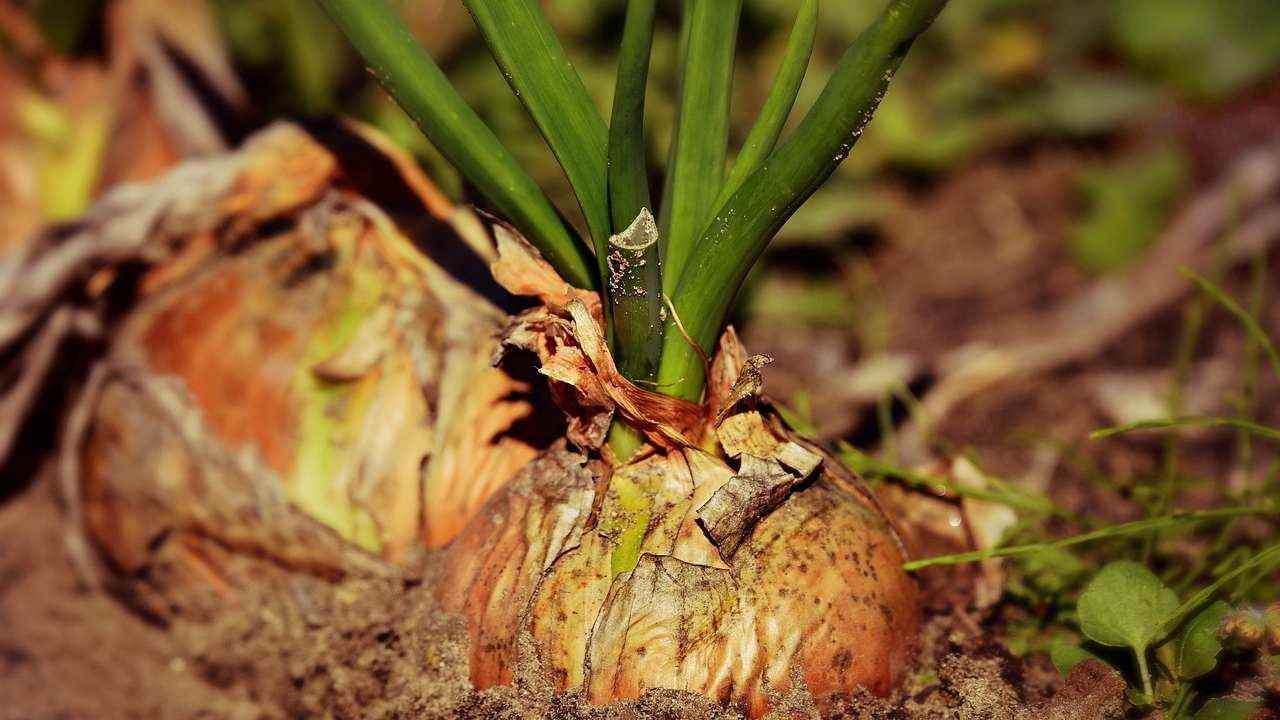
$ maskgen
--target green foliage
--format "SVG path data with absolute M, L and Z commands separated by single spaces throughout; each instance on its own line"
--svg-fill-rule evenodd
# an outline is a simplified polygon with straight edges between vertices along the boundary
M 1197 98 L 1218 99 L 1236 93 L 1269 76 L 1280 64 L 1280 3 L 1270 0 L 1115 0 L 1110 5 L 1109 25 L 1111 34 L 1121 49 L 1138 63 L 1172 82 L 1183 92 Z
M 991 558 L 1029 556 L 1055 549 L 1061 549 L 1107 539 L 1145 534 L 1153 530 L 1183 526 L 1195 523 L 1254 514 L 1273 514 L 1277 512 L 1277 505 L 1271 501 L 1254 506 L 1242 507 L 1225 507 L 1199 511 L 1174 513 L 1121 524 L 1115 524 L 1092 531 L 1056 540 L 1018 545 L 1006 545 L 992 549 L 925 558 L 911 561 L 905 564 L 906 569 L 915 570 L 933 566 L 978 561 Z M 975 495 L 976 493 L 960 489 L 957 494 Z
M 1096 660 L 1100 662 L 1105 662 L 1095 654 L 1079 646 L 1070 636 L 1060 635 L 1054 639 L 1050 649 L 1051 660 L 1056 670 L 1061 674 L 1067 674 L 1077 665 L 1088 660 Z
M 1162 618 L 1176 611 L 1179 603 L 1176 595 L 1169 589 L 1145 566 L 1132 561 L 1121 560 L 1109 563 L 1093 579 L 1080 597 L 1077 608 L 1081 629 L 1088 638 L 1103 645 L 1132 648 L 1138 662 L 1145 695 L 1152 696 L 1152 690 L 1146 655 L 1150 645 L 1159 635 Z
M 607 239 L 611 229 L 607 189 L 607 127 L 536 0 L 465 0 L 466 5 L 507 81 L 534 121 L 561 165 L 577 197 L 595 247 L 600 274 L 603 278 Z
M 943 8 L 945 0 L 894 0 L 844 54 L 809 113 L 763 165 L 725 204 L 698 239 L 698 253 L 679 274 L 671 297 L 690 337 L 698 346 L 710 349 L 744 279 L 774 234 L 843 161 L 864 130 L 911 45 Z M 688 399 L 699 398 L 705 380 L 700 355 L 678 332 L 666 332 L 658 380 L 671 394 Z M 677 277 L 669 266 L 665 271 L 668 282 Z
M 1247 702 L 1228 698 L 1214 698 L 1205 703 L 1195 714 L 1191 716 L 1191 720 L 1248 720 L 1258 707 L 1256 703 Z
M 728 129 L 736 40 L 742 0 L 686 0 L 682 3 L 681 60 L 675 134 L 671 145 L 659 223 L 663 264 L 663 288 L 674 288 L 687 262 L 694 254 L 695 243 L 715 208 L 714 203 L 722 185 L 728 145 Z
M 759 114 L 735 160 L 733 167 L 714 205 L 717 212 L 732 195 L 763 163 L 775 146 L 794 104 L 812 54 L 817 28 L 818 0 L 802 0 L 779 70 Z
M 768 241 L 845 157 L 867 123 L 914 39 L 930 25 L 947 0 L 890 0 L 881 15 L 850 47 L 806 118 L 782 147 L 774 148 L 799 89 L 813 47 L 817 24 L 817 1 L 802 3 L 775 85 L 742 152 L 731 186 L 723 192 L 738 23 L 743 0 L 688 0 L 682 6 L 676 118 L 659 217 L 657 247 L 627 260 L 627 266 L 650 268 L 621 282 L 614 273 L 612 239 L 647 202 L 643 123 L 647 73 L 654 36 L 655 8 L 651 1 L 629 6 L 616 87 L 613 131 L 601 120 L 582 76 L 575 71 L 538 0 L 466 0 L 466 5 L 497 64 L 559 161 L 578 200 L 594 247 L 595 272 L 584 277 L 581 265 L 587 254 L 568 225 L 451 85 L 384 0 L 319 0 L 387 89 L 423 129 L 434 145 L 575 284 L 601 287 L 610 344 L 625 372 L 635 380 L 653 381 L 654 358 L 660 356 L 655 385 L 673 395 L 698 401 L 704 385 L 699 349 L 711 347 L 743 280 Z M 619 295 L 635 294 L 620 325 L 612 320 Z M 662 313 L 657 298 L 673 297 L 666 329 L 655 318 Z M 693 344 L 673 328 L 679 321 L 688 326 Z
M 1193 617 L 1186 625 L 1179 639 L 1176 670 L 1179 677 L 1185 680 L 1191 680 L 1207 673 L 1216 667 L 1219 655 L 1223 647 L 1222 642 L 1218 635 L 1218 629 L 1223 619 L 1231 608 L 1226 602 L 1219 600 L 1207 606 Z
M 628 3 L 609 130 L 607 179 L 612 230 L 606 265 L 612 265 L 609 297 L 612 313 L 614 347 L 622 374 L 633 381 L 651 382 L 655 379 L 661 351 L 663 297 L 658 291 L 662 286 L 662 262 L 657 238 L 637 250 L 634 235 L 651 227 L 652 204 L 649 192 L 644 143 L 644 115 L 646 84 L 654 29 L 656 6 L 654 0 L 634 0 Z M 620 438 L 609 443 L 621 458 L 627 449 Z M 625 235 L 630 239 L 619 247 L 618 235 Z M 640 446 L 638 434 L 633 434 L 631 445 Z
M 567 281 L 585 287 L 595 287 L 596 280 L 589 254 L 545 194 L 514 160 L 502 144 L 452 86 L 444 74 L 407 29 L 386 0 L 319 0 L 378 78 L 446 158 L 475 183 L 491 202 L 525 233 Z
M 1251 343 L 1262 351 L 1268 360 L 1276 377 L 1280 379 L 1280 357 L 1274 345 L 1252 313 L 1241 306 L 1215 283 L 1189 269 L 1183 269 L 1184 274 L 1193 280 L 1204 294 L 1228 312 L 1239 322 L 1247 334 Z
M 1241 516 L 1252 515 L 1265 526 L 1280 519 L 1280 508 L 1273 497 L 1252 488 L 1234 499 L 1237 504 L 1190 512 L 1165 513 L 1126 523 L 1105 525 L 1076 535 L 1014 544 L 1023 538 L 1015 533 L 1006 544 L 985 550 L 907 562 L 908 569 L 998 557 L 1022 558 L 1009 572 L 1008 595 L 1049 614 L 1042 630 L 1045 640 L 1019 638 L 1022 648 L 1047 650 L 1056 667 L 1065 672 L 1086 659 L 1096 658 L 1128 674 L 1140 687 L 1130 689 L 1130 699 L 1140 707 L 1160 707 L 1170 718 L 1243 717 L 1254 706 L 1223 698 L 1205 700 L 1204 694 L 1223 692 L 1215 683 L 1232 674 L 1213 672 L 1224 663 L 1257 665 L 1260 672 L 1268 672 L 1269 654 L 1257 652 L 1265 635 L 1266 611 L 1247 605 L 1274 597 L 1274 573 L 1280 565 L 1280 545 L 1231 544 L 1233 526 Z M 1257 422 L 1243 414 L 1237 417 L 1175 417 L 1136 422 L 1095 432 L 1093 438 L 1106 438 L 1141 429 L 1173 429 L 1192 426 L 1231 428 L 1241 436 L 1280 440 L 1280 430 Z M 1256 319 L 1262 291 L 1256 262 L 1250 306 L 1245 310 L 1215 284 L 1189 272 L 1207 296 L 1242 325 L 1251 347 L 1268 356 L 1275 350 Z M 866 472 L 923 487 L 940 487 L 932 479 L 880 466 L 867 457 L 846 451 L 845 457 Z M 1177 507 L 1176 484 L 1154 485 L 1149 489 L 1166 507 Z M 1199 543 L 1200 561 L 1187 568 L 1184 555 L 1187 542 Z M 1079 586 L 1082 567 L 1100 566 L 1072 603 L 1070 598 Z M 1115 543 L 1105 554 L 1087 552 L 1090 545 L 1107 539 Z M 1082 646 L 1063 625 L 1076 624 L 1088 641 Z M 1153 572 L 1158 567 L 1177 568 L 1164 581 Z M 1206 543 L 1204 530 L 1218 524 L 1217 539 Z M 1113 559 L 1117 552 L 1144 559 Z M 1111 647 L 1128 649 L 1122 656 L 1106 650 Z M 1252 392 L 1253 382 L 1246 380 L 1245 393 Z M 1169 444 L 1176 448 L 1176 435 L 1169 435 Z M 1088 517 L 1073 520 L 1088 524 Z
M 1070 251 L 1077 262 L 1093 270 L 1109 270 L 1121 268 L 1133 262 L 1156 238 L 1163 225 L 1168 211 L 1186 183 L 1188 169 L 1183 153 L 1174 146 L 1166 146 L 1118 164 L 1085 169 L 1077 178 L 1077 186 L 1086 207 L 1084 215 L 1075 222 L 1070 233 Z
M 1097 430 L 1090 433 L 1090 439 L 1103 439 L 1138 430 L 1207 427 L 1223 427 L 1237 429 L 1265 439 L 1280 441 L 1280 430 L 1248 420 L 1226 417 L 1196 416 L 1182 416 L 1178 417 L 1142 420 Z

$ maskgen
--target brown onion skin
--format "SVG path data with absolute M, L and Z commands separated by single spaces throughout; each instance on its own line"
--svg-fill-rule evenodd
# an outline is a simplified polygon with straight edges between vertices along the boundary
M 906 678 L 914 656 L 920 613 L 914 580 L 903 570 L 904 553 L 893 529 L 859 481 L 828 457 L 823 469 L 756 525 L 724 570 L 653 552 L 642 555 L 635 569 L 610 580 L 599 564 L 608 560 L 591 520 L 585 520 L 579 547 L 565 551 L 552 567 L 546 552 L 523 547 L 516 537 L 534 537 L 518 513 L 508 514 L 513 503 L 528 503 L 528 493 L 555 494 L 558 480 L 537 472 L 496 495 L 464 531 L 451 553 L 485 557 L 454 560 L 444 582 L 446 604 L 466 614 L 472 629 L 472 679 L 479 688 L 511 682 L 519 633 L 529 631 L 546 670 L 564 689 L 581 685 L 594 705 L 634 698 L 650 687 L 692 690 L 756 719 L 766 714 L 797 673 L 823 709 L 831 696 L 852 693 L 858 686 L 883 697 Z M 534 579 L 528 557 L 551 569 Z M 502 524 L 485 519 L 494 511 L 504 514 Z M 584 667 L 563 666 L 574 658 L 585 658 Z M 596 513 L 610 512 L 606 501 Z M 468 587 L 464 596 L 450 589 Z
M 466 616 L 471 639 L 470 676 L 477 689 L 512 683 L 519 630 L 525 607 L 545 570 L 565 548 L 577 546 L 590 511 L 595 480 L 580 457 L 555 446 L 529 464 L 515 479 L 488 500 L 450 547 L 446 569 L 439 591 L 442 604 Z

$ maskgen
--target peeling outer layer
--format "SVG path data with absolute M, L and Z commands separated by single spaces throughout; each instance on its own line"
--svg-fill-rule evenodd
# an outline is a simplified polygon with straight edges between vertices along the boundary
M 520 637 L 525 636 L 547 674 L 563 689 L 581 687 L 593 704 L 638 697 L 646 688 L 662 687 L 694 691 L 757 718 L 769 712 L 797 677 L 825 709 L 829 697 L 852 693 L 860 686 L 883 696 L 904 679 L 913 656 L 919 615 L 914 582 L 901 567 L 906 557 L 897 535 L 861 480 L 783 427 L 762 400 L 755 409 L 729 414 L 716 432 L 727 454 L 738 459 L 738 468 L 699 449 L 680 446 L 615 468 L 592 483 L 579 470 L 561 471 L 551 455 L 534 462 L 519 481 L 499 492 L 465 529 L 451 552 L 450 572 L 442 579 L 445 605 L 465 614 L 473 638 L 470 666 L 472 680 L 479 689 L 510 682 Z M 736 383 L 738 367 L 722 372 Z M 575 331 L 564 319 L 557 332 Z
M 0 340 L 22 336 L 53 308 L 91 300 L 76 311 L 101 321 L 112 344 L 94 371 L 102 391 L 81 397 L 63 442 L 66 494 L 73 513 L 86 517 L 90 540 L 113 571 L 212 587 L 233 587 L 231 554 L 327 576 L 352 571 L 356 555 L 369 567 L 400 559 L 413 544 L 442 545 L 451 540 L 489 496 L 539 452 L 510 429 L 531 411 L 527 385 L 488 363 L 513 298 L 492 282 L 487 266 L 497 256 L 474 219 L 449 206 L 414 165 L 369 130 L 345 124 L 305 129 L 281 123 L 254 136 L 236 153 L 183 165 L 147 186 L 120 188 L 94 207 L 79 224 L 54 233 L 63 243 L 34 244 L 18 265 L 34 283 L 0 301 Z M 108 292 L 139 299 L 123 313 L 96 300 Z M 222 479 L 226 458 L 235 459 L 236 480 Z M 116 272 L 116 262 L 143 268 L 142 274 Z M 184 568 L 165 575 L 160 566 Z
M 442 603 L 467 617 L 471 641 L 470 676 L 478 688 L 511 683 L 518 633 L 507 632 L 521 623 L 529 594 L 547 569 L 567 550 L 579 546 L 592 506 L 595 478 L 584 457 L 557 446 L 527 465 L 505 490 L 490 500 L 484 511 L 450 548 L 446 577 L 455 580 L 441 585 Z
M 504 334 L 502 344 L 535 352 L 541 363 L 541 372 L 552 380 L 553 392 L 570 420 L 570 439 L 583 448 L 598 448 L 603 442 L 612 413 L 616 411 L 658 447 L 670 449 L 697 445 L 705 422 L 700 405 L 635 386 L 618 369 L 601 332 L 599 303 L 594 294 L 586 298 L 563 282 L 533 248 L 505 229 L 495 229 L 500 259 L 493 266 L 494 277 L 511 293 L 539 297 L 545 305 L 523 312 Z
M 113 570 L 125 576 L 140 578 L 127 592 L 151 617 L 163 618 L 177 606 L 190 616 L 214 610 L 236 592 L 217 569 L 237 553 L 269 558 L 279 566 L 328 577 L 357 573 L 386 573 L 388 568 L 339 538 L 289 502 L 282 479 L 254 453 L 232 451 L 215 436 L 181 380 L 123 369 L 105 370 L 91 402 L 98 416 L 72 457 L 63 461 L 80 468 L 86 530 Z

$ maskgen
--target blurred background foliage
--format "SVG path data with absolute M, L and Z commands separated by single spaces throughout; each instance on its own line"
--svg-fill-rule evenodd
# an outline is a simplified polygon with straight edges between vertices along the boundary
M 1141 256 L 1188 185 L 1189 163 L 1185 149 L 1151 122 L 1177 106 L 1225 103 L 1274 77 L 1280 64 L 1280 1 L 1262 0 L 967 0 L 951 4 L 912 55 L 858 148 L 837 174 L 785 227 L 774 248 L 824 247 L 830 278 L 819 267 L 802 286 L 756 278 L 747 294 L 766 292 L 772 302 L 746 302 L 746 312 L 782 303 L 802 322 L 843 324 L 862 284 L 844 261 L 862 253 L 860 242 L 901 208 L 902 196 L 982 156 L 1052 143 L 1079 148 L 1084 158 L 1075 172 L 1069 254 L 1085 271 L 1096 272 L 1127 266 Z M 211 0 L 219 31 L 256 106 L 246 128 L 274 119 L 345 113 L 374 123 L 416 154 L 449 195 L 466 198 L 466 186 L 378 88 L 313 0 Z M 398 0 L 406 19 L 462 92 L 559 205 L 571 215 L 577 210 L 558 167 L 487 54 L 459 0 Z M 599 108 L 608 110 L 625 0 L 546 0 L 544 5 Z M 741 141 L 769 87 L 795 10 L 795 0 L 745 0 L 733 103 L 733 140 Z M 651 166 L 656 186 L 672 129 L 678 0 L 664 4 L 654 47 L 647 118 Z M 815 59 L 802 89 L 793 123 L 816 97 L 837 55 L 875 15 L 881 2 L 825 2 Z M 68 53 L 93 53 L 100 47 L 93 31 L 105 0 L 19 0 L 38 20 L 51 44 Z

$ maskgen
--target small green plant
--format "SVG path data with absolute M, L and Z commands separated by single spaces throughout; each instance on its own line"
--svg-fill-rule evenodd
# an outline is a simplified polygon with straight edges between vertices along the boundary
M 1199 695 L 1195 681 L 1215 669 L 1224 650 L 1224 622 L 1233 611 L 1231 605 L 1222 600 L 1210 600 L 1224 585 L 1258 568 L 1274 568 L 1280 558 L 1280 546 L 1269 547 L 1190 597 L 1186 602 L 1179 602 L 1178 595 L 1143 564 L 1127 560 L 1111 561 L 1092 578 L 1077 602 L 1077 621 L 1084 636 L 1100 646 L 1128 648 L 1133 652 L 1140 689 L 1131 696 L 1138 706 L 1165 705 L 1172 718 L 1191 717 L 1189 710 Z M 1059 669 L 1065 671 L 1081 661 L 1099 656 L 1063 641 L 1055 646 L 1052 654 Z
M 1186 480 L 1168 461 L 1157 470 L 1147 517 L 1132 522 L 1107 524 L 1057 508 L 1049 498 L 997 483 L 978 491 L 894 466 L 845 446 L 841 456 L 860 473 L 928 490 L 1004 504 L 1018 511 L 1024 520 L 995 548 L 910 561 L 909 569 L 1005 557 L 1019 560 L 1011 567 L 1007 595 L 1033 612 L 1009 627 L 1012 643 L 1025 651 L 1047 651 L 1061 673 L 1088 659 L 1103 662 L 1126 674 L 1131 680 L 1130 699 L 1140 708 L 1158 711 L 1175 720 L 1246 720 L 1259 706 L 1257 689 L 1251 697 L 1211 697 L 1224 691 L 1215 678 L 1227 663 L 1252 675 L 1267 693 L 1280 689 L 1280 602 L 1258 610 L 1257 605 L 1274 599 L 1274 573 L 1280 569 L 1280 544 L 1232 545 L 1232 528 L 1245 517 L 1274 524 L 1280 517 L 1272 473 L 1256 474 L 1239 495 L 1216 507 L 1179 512 L 1177 492 Z M 1102 440 L 1137 431 L 1168 432 L 1164 453 L 1176 448 L 1177 432 L 1191 428 L 1223 428 L 1237 433 L 1238 461 L 1248 465 L 1251 440 L 1280 441 L 1280 430 L 1249 418 L 1257 366 L 1265 361 L 1280 379 L 1280 356 L 1256 319 L 1262 304 L 1265 264 L 1256 261 L 1247 310 L 1212 281 L 1190 271 L 1184 272 L 1204 295 L 1190 306 L 1199 309 L 1184 344 L 1192 345 L 1202 323 L 1203 302 L 1212 303 L 1240 324 L 1248 343 L 1240 412 L 1236 417 L 1180 416 L 1171 400 L 1172 415 L 1093 431 L 1089 437 Z M 1051 538 L 1033 525 L 1050 518 L 1066 520 L 1091 529 L 1066 537 Z M 1190 563 L 1174 545 L 1197 546 L 1198 562 Z M 1111 541 L 1105 553 L 1088 550 Z M 1180 350 L 1179 367 L 1190 357 Z M 1176 371 L 1175 385 L 1186 375 Z
M 655 0 L 628 1 L 610 123 L 598 113 L 536 0 L 466 0 L 466 4 L 502 72 L 558 160 L 579 202 L 588 240 L 584 240 L 466 103 L 385 0 L 319 0 L 377 77 L 443 155 L 463 173 L 485 198 L 532 242 L 569 283 L 602 293 L 608 342 L 621 370 L 629 379 L 686 400 L 699 401 L 705 383 L 703 359 L 714 344 L 740 286 L 774 234 L 837 167 L 860 136 L 915 38 L 929 26 L 947 0 L 890 0 L 881 14 L 847 49 L 814 104 L 788 137 L 780 141 L 812 52 L 818 19 L 818 0 L 802 0 L 775 82 L 731 169 L 727 174 L 729 102 L 741 0 L 686 0 L 681 3 L 680 55 L 675 132 L 656 214 L 651 200 L 643 140 L 645 89 L 656 15 Z M 639 442 L 636 435 L 616 425 L 610 442 L 619 457 L 628 457 Z M 658 218 L 652 233 L 642 216 L 647 210 Z
M 1163 585 L 1157 577 L 1143 565 L 1130 561 L 1116 561 L 1105 566 L 1089 584 L 1078 601 L 1077 611 L 1082 631 L 1087 637 L 1103 645 L 1115 647 L 1127 647 L 1133 650 L 1137 662 L 1144 695 L 1149 697 L 1153 695 L 1147 659 L 1148 650 L 1160 633 L 1161 619 L 1176 611 L 1179 603 L 1175 593 Z

